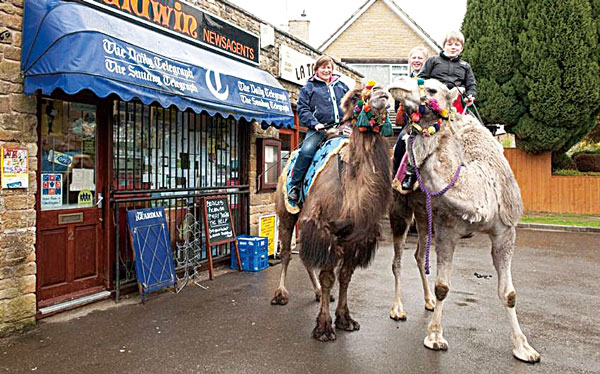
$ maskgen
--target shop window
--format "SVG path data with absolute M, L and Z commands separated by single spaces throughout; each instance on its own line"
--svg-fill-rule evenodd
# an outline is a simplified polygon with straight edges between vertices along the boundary
M 96 184 L 96 106 L 43 98 L 42 103 L 41 138 L 41 176 L 40 180 L 41 204 L 41 210 L 64 209 L 70 209 L 92 206 L 95 200 Z
M 258 188 L 259 192 L 266 191 L 272 192 L 277 186 L 277 182 L 281 172 L 281 140 L 270 138 L 259 138 L 257 141 L 257 163 L 257 175 L 260 177 L 258 181 Z

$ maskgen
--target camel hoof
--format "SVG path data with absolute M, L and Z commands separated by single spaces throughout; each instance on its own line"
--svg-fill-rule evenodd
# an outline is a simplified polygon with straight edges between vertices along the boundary
M 336 336 L 334 331 L 332 327 L 330 326 L 329 326 L 324 329 L 319 328 L 318 324 L 313 330 L 312 334 L 313 338 L 322 342 L 334 341 L 336 340 Z
M 356 331 L 360 330 L 360 324 L 356 321 L 349 317 L 337 317 L 335 322 L 335 326 L 340 329 L 347 331 Z
M 407 315 L 405 311 L 400 308 L 396 307 L 392 307 L 392 308 L 389 314 L 390 318 L 397 321 L 403 321 L 407 320 Z
M 272 298 L 271 303 L 273 305 L 286 305 L 289 301 L 289 293 L 284 289 L 278 289 L 275 293 L 274 297 Z
M 435 307 L 435 301 L 433 300 L 429 300 L 431 301 L 426 301 L 425 305 L 425 309 L 433 312 Z
M 513 353 L 514 357 L 522 361 L 530 363 L 535 363 L 539 362 L 541 357 L 540 354 L 527 343 L 525 343 L 522 347 L 513 349 Z
M 448 342 L 443 338 L 441 334 L 436 334 L 432 333 L 425 338 L 424 343 L 425 347 L 435 351 L 439 351 L 441 350 L 446 351 L 448 348 Z

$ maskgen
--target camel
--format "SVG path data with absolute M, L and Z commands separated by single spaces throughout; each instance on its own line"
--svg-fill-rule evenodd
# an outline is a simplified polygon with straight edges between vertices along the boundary
M 443 117 L 447 117 L 452 103 L 458 95 L 458 88 L 448 89 L 444 84 L 432 79 L 419 82 L 414 79 L 402 77 L 387 88 L 395 100 L 401 100 L 408 114 L 420 112 L 421 118 L 413 130 L 408 149 L 411 160 L 419 172 L 419 182 L 423 191 L 435 192 L 445 189 L 455 181 L 445 194 L 435 197 L 432 202 L 434 241 L 437 257 L 437 273 L 434 290 L 436 300 L 432 300 L 424 273 L 423 261 L 426 241 L 427 215 L 423 209 L 425 201 L 423 192 L 409 195 L 404 199 L 396 195 L 390 215 L 398 224 L 394 231 L 395 258 L 392 266 L 396 281 L 396 298 L 390 316 L 404 319 L 405 315 L 400 298 L 400 257 L 406 234 L 408 217 L 414 210 L 419 234 L 419 244 L 415 255 L 421 274 L 427 308 L 433 307 L 434 312 L 423 344 L 431 350 L 448 350 L 448 341 L 443 337 L 442 314 L 445 300 L 450 289 L 450 276 L 455 245 L 460 238 L 473 232 L 483 232 L 489 235 L 492 245 L 491 254 L 498 278 L 498 296 L 507 313 L 511 330 L 512 352 L 515 357 L 523 361 L 532 363 L 540 361 L 540 355 L 528 342 L 520 327 L 516 313 L 516 292 L 512 282 L 511 263 L 515 245 L 516 227 L 523 210 L 520 191 L 510 167 L 503 154 L 502 146 L 496 141 L 488 130 L 472 117 L 453 114 L 454 120 L 443 121 L 439 129 L 428 130 Z
M 372 260 L 380 234 L 380 221 L 389 204 L 391 193 L 391 178 L 389 164 L 388 146 L 378 131 L 361 131 L 356 124 L 356 103 L 365 97 L 365 90 L 355 89 L 347 93 L 342 100 L 344 111 L 344 121 L 353 123 L 352 130 L 348 143 L 339 153 L 340 161 L 332 159 L 316 178 L 303 206 L 299 213 L 291 215 L 286 208 L 285 175 L 280 177 L 276 194 L 276 211 L 279 217 L 282 265 L 279 285 L 271 302 L 275 305 L 286 305 L 289 300 L 289 294 L 285 286 L 286 275 L 291 256 L 290 242 L 295 223 L 299 220 L 301 232 L 301 245 L 300 256 L 311 279 L 316 298 L 321 304 L 312 335 L 316 340 L 333 342 L 336 338 L 329 309 L 332 288 L 338 271 L 339 281 L 339 291 L 335 325 L 338 329 L 353 331 L 360 330 L 360 324 L 351 317 L 347 302 L 347 289 L 356 266 L 367 267 Z M 381 87 L 374 86 L 367 101 L 376 121 L 386 120 L 388 95 Z M 317 280 L 316 269 L 321 269 Z

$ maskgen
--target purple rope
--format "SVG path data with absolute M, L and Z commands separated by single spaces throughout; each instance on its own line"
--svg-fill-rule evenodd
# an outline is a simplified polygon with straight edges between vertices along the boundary
M 409 152 L 410 160 L 415 169 L 419 186 L 426 196 L 426 205 L 428 224 L 428 235 L 426 245 L 425 268 L 425 272 L 428 276 L 430 274 L 429 267 L 429 258 L 432 235 L 432 196 L 441 196 L 454 186 L 459 176 L 462 166 L 463 165 L 459 165 L 450 183 L 440 191 L 436 192 L 432 192 L 426 188 L 422 181 L 420 173 L 414 160 L 413 145 L 415 136 L 413 135 L 409 137 Z

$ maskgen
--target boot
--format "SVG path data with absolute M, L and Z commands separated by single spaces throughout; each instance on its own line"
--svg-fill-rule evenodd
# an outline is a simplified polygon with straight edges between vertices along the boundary
M 300 197 L 300 192 L 298 187 L 294 186 L 295 187 L 292 187 L 288 193 L 288 200 L 293 203 L 296 204 L 298 204 Z
M 417 177 L 415 173 L 411 173 L 407 172 L 402 182 L 402 190 L 408 191 L 412 191 L 417 180 Z

